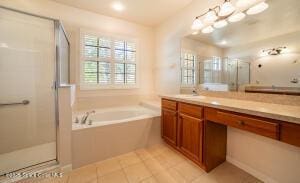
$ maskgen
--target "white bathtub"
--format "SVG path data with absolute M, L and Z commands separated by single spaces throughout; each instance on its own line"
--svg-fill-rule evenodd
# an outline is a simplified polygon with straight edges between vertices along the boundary
M 72 164 L 75 169 L 82 166 L 129 152 L 133 151 L 136 149 L 163 142 L 162 141 L 160 131 L 160 110 L 154 110 L 141 106 L 127 106 L 125 107 L 120 107 L 100 109 L 96 109 L 95 114 L 91 114 L 89 118 L 93 121 L 91 125 L 86 124 L 74 123 L 75 118 L 79 117 L 79 122 L 83 115 L 86 111 L 76 112 L 73 117 L 72 144 Z
M 94 109 L 95 113 L 90 114 L 86 122 L 86 124 L 80 124 L 80 122 L 82 118 L 86 111 L 83 111 L 75 113 L 73 117 L 73 123 L 72 128 L 73 130 L 77 130 L 94 127 L 107 125 L 120 123 L 133 121 L 137 120 L 150 118 L 160 116 L 160 112 L 156 110 L 152 110 L 142 106 L 127 106 L 123 107 L 119 107 L 100 109 Z M 79 121 L 79 123 L 75 123 L 76 116 Z M 92 125 L 89 125 L 89 120 L 92 120 Z M 93 110 L 89 110 L 87 111 L 91 111 Z

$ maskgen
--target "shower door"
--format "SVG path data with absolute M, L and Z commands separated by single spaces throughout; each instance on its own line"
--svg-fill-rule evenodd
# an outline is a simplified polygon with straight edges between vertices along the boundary
M 54 86 L 56 62 L 55 53 L 55 40 L 54 21 L 9 10 L 0 8 L 0 106 L 0 175 L 4 174 L 47 162 L 56 162 L 56 91 Z

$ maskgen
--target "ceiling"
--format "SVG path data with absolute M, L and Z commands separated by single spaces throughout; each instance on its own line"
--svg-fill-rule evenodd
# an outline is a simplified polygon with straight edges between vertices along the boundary
M 125 10 L 121 12 L 117 12 L 111 8 L 112 3 L 116 2 L 116 0 L 52 0 L 60 3 L 90 11 L 104 15 L 115 17 L 145 25 L 150 26 L 155 26 L 174 14 L 181 9 L 188 5 L 193 0 L 117 0 L 117 2 L 121 2 L 125 6 Z
M 219 29 L 215 30 L 213 33 L 207 34 L 200 33 L 196 35 L 191 35 L 187 37 L 197 40 L 214 45 L 225 48 L 238 46 L 260 41 L 274 37 L 298 31 L 300 30 L 300 0 L 266 0 L 270 7 L 265 11 L 256 15 L 248 16 L 243 20 L 239 22 L 231 23 L 226 27 Z M 221 43 L 226 41 L 226 44 L 222 45 Z

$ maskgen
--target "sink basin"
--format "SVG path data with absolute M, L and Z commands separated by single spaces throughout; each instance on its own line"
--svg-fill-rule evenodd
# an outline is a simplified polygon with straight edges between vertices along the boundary
M 179 95 L 175 95 L 176 98 L 180 98 L 193 99 L 205 99 L 205 96 L 199 95 L 185 94 L 181 94 Z

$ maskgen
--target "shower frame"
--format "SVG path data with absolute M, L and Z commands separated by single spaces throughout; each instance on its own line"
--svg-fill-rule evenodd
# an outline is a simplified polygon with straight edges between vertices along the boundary
M 55 110 L 55 115 L 56 135 L 55 133 L 56 139 L 56 159 L 43 162 L 20 169 L 14 171 L 9 173 L 30 173 L 43 171 L 43 169 L 54 166 L 56 167 L 59 166 L 60 162 L 59 149 L 58 145 L 59 139 L 59 132 L 60 128 L 59 117 L 58 94 L 58 88 L 66 87 L 70 82 L 70 43 L 64 27 L 61 21 L 58 19 L 53 18 L 35 14 L 12 8 L 0 5 L 0 8 L 11 11 L 43 19 L 47 19 L 48 20 L 53 21 L 54 29 L 54 55 L 55 60 L 54 75 L 54 82 L 52 86 L 54 94 L 55 106 L 54 104 Z M 60 81 L 61 72 L 60 64 L 62 60 L 61 61 L 60 54 L 61 56 L 60 49 L 60 43 L 59 45 L 60 36 L 59 31 L 62 30 L 68 45 L 68 83 L 66 84 L 67 83 L 62 84 Z M 6 175 L 0 175 L 0 181 L 2 177 Z M 4 180 L 8 178 L 7 176 Z

